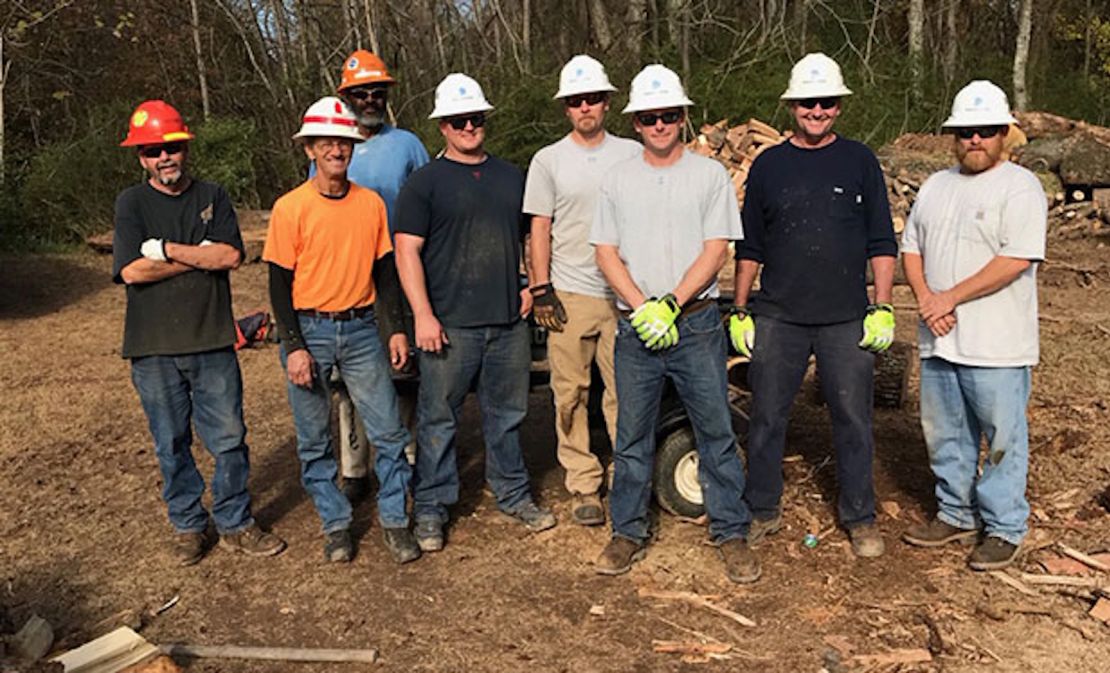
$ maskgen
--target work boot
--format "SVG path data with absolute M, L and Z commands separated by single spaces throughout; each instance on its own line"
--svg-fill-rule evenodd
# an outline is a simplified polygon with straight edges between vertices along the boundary
M 772 535 L 780 531 L 782 527 L 782 515 L 781 512 L 770 518 L 766 519 L 753 518 L 749 528 L 747 539 L 747 544 L 749 548 L 754 548 L 761 544 L 768 535 Z
M 596 493 L 586 494 L 574 493 L 572 507 L 572 523 L 583 526 L 594 526 L 604 524 L 605 520 L 605 515 L 601 499 Z
M 179 566 L 191 566 L 197 564 L 204 556 L 211 546 L 212 540 L 207 528 L 205 531 L 196 532 L 176 533 L 173 538 L 171 554 Z
M 421 550 L 412 532 L 406 527 L 384 527 L 383 532 L 383 540 L 386 547 L 396 561 L 401 564 L 417 560 L 421 555 Z
M 996 536 L 990 535 L 973 550 L 968 562 L 971 569 L 980 571 L 1001 569 L 1009 566 L 1017 558 L 1021 546 L 1012 544 Z
M 595 572 L 599 574 L 613 576 L 628 572 L 634 563 L 642 559 L 645 554 L 645 546 L 623 537 L 614 536 L 595 562 Z
M 257 524 L 253 524 L 237 532 L 220 535 L 220 546 L 231 551 L 243 553 L 250 556 L 273 556 L 278 554 L 286 548 L 286 543 L 280 537 L 259 528 Z
M 930 548 L 943 546 L 949 543 L 958 541 L 962 544 L 973 544 L 980 531 L 976 529 L 965 529 L 957 527 L 943 521 L 937 517 L 924 524 L 916 524 L 910 527 L 903 533 L 902 538 L 906 543 L 917 546 Z
M 750 543 L 743 538 L 734 538 L 721 543 L 717 549 L 724 563 L 726 575 L 730 581 L 742 584 L 752 583 L 758 580 L 761 575 L 761 568 L 758 560 L 750 548 Z
M 366 496 L 370 490 L 368 477 L 343 477 L 340 489 L 343 494 L 352 505 L 362 501 Z
M 548 509 L 538 507 L 534 502 L 529 501 L 510 512 L 503 512 L 509 517 L 523 524 L 532 532 L 540 532 L 552 528 L 556 526 L 557 521 L 553 513 Z
M 348 529 L 340 529 L 326 534 L 324 550 L 324 557 L 327 562 L 346 563 L 352 560 L 354 553 L 352 541 Z
M 856 556 L 863 558 L 875 558 L 881 556 L 885 550 L 885 544 L 878 526 L 874 524 L 861 524 L 848 529 L 848 533 L 851 543 L 851 547 Z
M 414 533 L 416 541 L 420 550 L 424 552 L 436 552 L 441 551 L 444 547 L 444 537 L 443 526 L 438 520 L 430 519 L 424 519 L 422 520 L 417 520 Z

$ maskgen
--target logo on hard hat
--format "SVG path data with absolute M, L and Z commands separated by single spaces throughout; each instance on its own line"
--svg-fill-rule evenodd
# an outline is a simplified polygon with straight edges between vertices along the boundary
M 583 76 L 584 72 L 583 68 L 578 68 L 575 72 L 575 77 L 579 77 Z
M 149 114 L 144 110 L 137 110 L 133 115 L 131 120 L 132 126 L 137 127 L 141 127 L 147 122 L 149 118 Z
M 657 89 L 661 86 L 661 82 L 658 80 L 653 80 L 651 84 L 652 89 Z
M 982 105 L 983 101 L 982 97 L 976 97 L 973 102 L 973 106 L 978 106 Z
M 336 114 L 342 114 L 343 111 L 341 103 L 337 100 L 334 104 L 334 110 Z
M 358 57 L 351 57 L 347 63 L 347 67 L 349 70 L 353 70 L 357 68 L 359 64 Z
M 458 91 L 460 96 L 464 96 L 468 93 L 465 87 L 459 87 Z

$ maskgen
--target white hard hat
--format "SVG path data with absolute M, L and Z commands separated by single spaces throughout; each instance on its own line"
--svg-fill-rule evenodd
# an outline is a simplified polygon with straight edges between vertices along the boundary
M 364 140 L 358 129 L 356 116 L 342 100 L 333 96 L 326 96 L 313 103 L 303 115 L 301 128 L 292 138 L 320 137 L 343 138 L 359 142 Z
M 576 55 L 561 69 L 559 90 L 553 98 L 560 99 L 579 94 L 604 91 L 610 92 L 618 91 L 610 82 L 603 65 L 595 59 L 587 55 Z
M 660 64 L 653 64 L 645 67 L 632 79 L 629 101 L 622 113 L 633 113 L 648 110 L 690 106 L 695 104 L 686 95 L 680 79 L 676 73 Z
M 793 66 L 787 90 L 780 96 L 781 100 L 798 100 L 811 98 L 851 96 L 852 92 L 845 85 L 840 67 L 833 59 L 822 53 L 808 53 Z
M 1001 88 L 987 80 L 976 80 L 967 85 L 957 93 L 952 104 L 951 115 L 944 123 L 943 127 L 999 126 L 1018 123 L 1012 115 L 1006 94 Z
M 470 113 L 488 111 L 494 109 L 485 97 L 481 87 L 476 80 L 462 73 L 450 73 L 437 86 L 435 93 L 435 104 L 433 112 L 429 115 L 429 119 L 448 117 Z

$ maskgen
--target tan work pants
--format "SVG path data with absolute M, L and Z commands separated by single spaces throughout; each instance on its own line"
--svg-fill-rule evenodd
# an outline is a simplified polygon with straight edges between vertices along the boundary
M 588 422 L 588 403 L 591 380 L 591 363 L 596 360 L 605 387 L 602 406 L 610 441 L 615 445 L 617 414 L 616 390 L 614 376 L 614 347 L 618 313 L 610 300 L 559 290 L 558 295 L 569 318 L 562 333 L 548 332 L 548 356 L 550 367 L 550 383 L 554 395 L 557 436 L 558 440 L 557 457 L 566 472 L 565 486 L 570 493 L 591 494 L 597 493 L 602 483 L 604 472 L 598 459 L 590 450 L 590 436 Z

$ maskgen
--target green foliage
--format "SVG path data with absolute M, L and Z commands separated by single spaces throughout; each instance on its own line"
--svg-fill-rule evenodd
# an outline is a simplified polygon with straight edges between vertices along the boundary
M 227 190 L 234 203 L 257 208 L 259 201 L 255 178 L 255 167 L 260 139 L 254 121 L 249 119 L 213 118 L 193 129 L 196 139 L 190 143 L 190 172 L 200 178 L 220 184 Z

